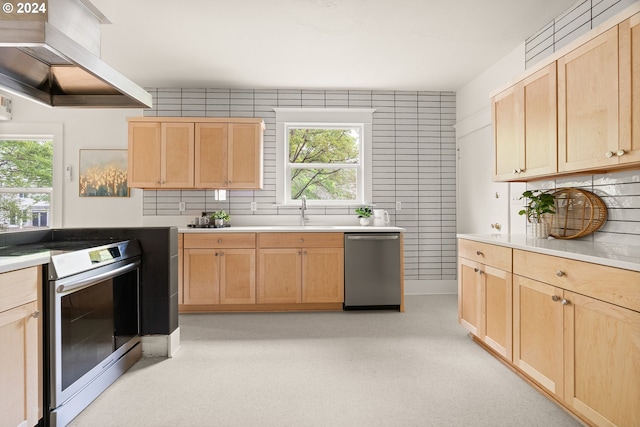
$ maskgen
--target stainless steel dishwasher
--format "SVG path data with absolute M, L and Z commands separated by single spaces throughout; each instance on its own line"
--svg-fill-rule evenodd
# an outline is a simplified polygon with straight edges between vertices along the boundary
M 400 233 L 374 232 L 370 233 L 345 233 L 345 299 L 344 306 L 345 310 L 370 309 L 400 309 L 401 300 L 400 243 Z

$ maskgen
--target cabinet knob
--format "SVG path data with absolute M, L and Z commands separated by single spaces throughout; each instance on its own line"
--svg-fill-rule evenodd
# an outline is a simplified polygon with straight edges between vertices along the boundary
M 222 243 L 222 239 L 218 239 L 217 242 L 218 243 Z
M 562 277 L 566 274 L 563 271 L 559 270 L 556 272 L 556 276 L 558 277 Z
M 31 317 L 36 318 L 38 318 L 40 316 L 40 312 L 41 311 L 38 310 L 34 311 L 31 315 Z
M 304 238 L 302 238 L 298 240 L 300 241 L 298 242 L 303 243 L 304 242 Z
M 475 273 L 479 272 L 479 269 L 478 268 L 474 268 L 474 272 L 477 272 Z
M 561 301 L 561 304 L 564 305 L 568 305 L 570 302 L 566 299 L 563 298 Z
M 297 254 L 300 255 L 301 255 L 301 251 L 298 251 Z
M 626 153 L 625 150 L 621 149 L 617 151 L 616 154 L 619 157 L 623 156 Z
M 518 172 L 518 171 L 515 167 L 513 170 L 513 174 L 517 174 Z
M 605 156 L 608 158 L 612 158 L 614 154 L 612 151 L 609 151 L 605 153 Z
M 491 228 L 498 230 L 498 231 L 501 230 L 501 224 L 497 223 L 493 223 L 495 224 L 491 224 Z
M 219 255 L 216 251 L 215 256 L 217 257 Z
M 224 252 L 220 252 L 220 256 L 224 256 Z
M 161 184 L 161 182 L 162 181 L 158 180 L 154 182 L 157 184 Z
M 551 297 L 554 302 L 556 302 L 560 300 L 560 298 L 556 295 L 554 295 Z
M 476 255 L 481 256 L 483 256 L 483 253 L 480 251 L 476 251 Z

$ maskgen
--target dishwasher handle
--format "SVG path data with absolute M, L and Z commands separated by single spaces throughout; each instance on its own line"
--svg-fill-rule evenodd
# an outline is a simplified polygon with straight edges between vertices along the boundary
M 381 236 L 365 235 L 366 236 L 358 235 L 348 235 L 347 238 L 349 240 L 396 240 L 400 237 L 397 235 L 385 235 Z

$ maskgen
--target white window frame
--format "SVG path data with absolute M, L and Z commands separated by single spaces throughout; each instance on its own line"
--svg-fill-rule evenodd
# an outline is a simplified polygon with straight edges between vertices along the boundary
M 52 195 L 50 203 L 50 215 L 49 228 L 62 228 L 63 182 L 64 171 L 61 166 L 63 155 L 63 125 L 47 123 L 43 124 L 7 123 L 2 123 L 0 126 L 0 139 L 7 140 L 40 140 L 44 139 L 53 141 L 53 185 Z M 36 188 L 17 189 L 18 190 L 29 190 L 23 192 L 47 192 L 52 190 Z M 4 192 L 16 192 L 16 189 L 7 189 Z
M 358 185 L 356 200 L 309 200 L 307 205 L 316 206 L 350 206 L 366 204 L 371 204 L 372 196 L 372 156 L 371 149 L 373 109 L 321 108 L 274 108 L 276 115 L 276 204 L 283 206 L 299 206 L 300 200 L 291 200 L 290 191 L 290 175 L 288 144 L 288 128 L 293 127 L 325 128 L 323 129 L 353 127 L 361 127 L 361 134 L 360 156 L 357 175 Z M 308 164 L 312 167 L 317 167 L 317 165 Z

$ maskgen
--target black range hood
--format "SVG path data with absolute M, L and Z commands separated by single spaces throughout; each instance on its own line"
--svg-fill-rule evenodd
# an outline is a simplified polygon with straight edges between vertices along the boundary
M 87 0 L 50 0 L 37 3 L 42 6 L 37 13 L 18 13 L 15 8 L 12 13 L 0 12 L 0 88 L 15 94 L 52 107 L 147 108 L 152 107 L 152 98 L 149 93 L 105 63 L 100 58 L 100 29 L 101 21 Z

